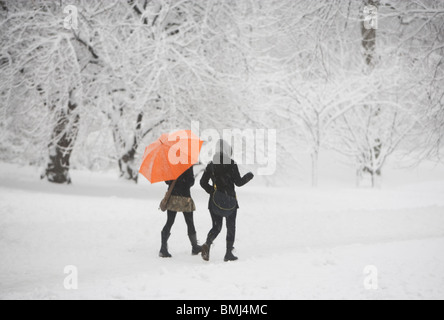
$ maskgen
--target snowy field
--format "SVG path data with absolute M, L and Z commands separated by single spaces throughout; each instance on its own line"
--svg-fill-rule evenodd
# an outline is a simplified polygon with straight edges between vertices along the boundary
M 56 186 L 38 180 L 38 169 L 0 163 L 0 299 L 304 299 L 444 299 L 444 170 L 440 168 L 410 171 L 408 176 L 402 171 L 394 171 L 387 174 L 392 181 L 379 190 L 355 189 L 352 184 L 326 185 L 317 190 L 297 185 L 292 188 L 269 188 L 254 184 L 239 191 L 241 209 L 238 216 L 237 254 L 241 259 L 234 263 L 224 263 L 225 229 L 216 242 L 210 262 L 206 263 L 199 257 L 191 257 L 184 219 L 179 214 L 170 241 L 170 250 L 174 258 L 169 260 L 158 259 L 161 229 L 166 217 L 156 209 L 165 189 L 163 185 L 151 186 L 144 181 L 138 186 L 119 181 L 114 172 L 104 174 L 73 171 L 73 186 Z M 199 240 L 203 241 L 210 227 L 210 217 L 206 210 L 207 198 L 199 186 L 192 189 L 198 208 L 195 217 Z M 70 265 L 78 267 L 78 290 L 65 290 L 64 285 L 64 267 Z M 378 290 L 369 290 L 364 286 L 366 266 L 376 266 Z M 13 180 L 18 171 L 20 177 Z

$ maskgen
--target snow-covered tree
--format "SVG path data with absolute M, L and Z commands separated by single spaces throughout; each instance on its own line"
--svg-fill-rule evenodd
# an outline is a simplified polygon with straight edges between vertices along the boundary
M 1 158 L 45 165 L 44 177 L 53 182 L 68 183 L 71 163 L 92 168 L 102 168 L 119 164 L 121 177 L 137 181 L 137 173 L 144 147 L 162 132 L 189 127 L 192 121 L 199 121 L 201 129 L 212 128 L 217 130 L 239 128 L 277 129 L 280 167 L 295 166 L 301 152 L 311 155 L 313 186 L 318 184 L 318 158 L 323 149 L 336 150 L 361 171 L 377 175 L 390 155 L 401 148 L 413 150 L 418 159 L 439 155 L 443 132 L 443 2 L 430 0 L 357 1 L 329 0 L 310 1 L 280 0 L 239 1 L 231 0 L 124 0 L 99 1 L 1 0 L 0 5 L 0 106 Z M 369 7 L 377 9 L 377 26 L 368 21 Z
M 57 3 L 50 1 L 7 1 L 2 3 L 7 12 L 0 24 L 1 34 L 0 54 L 2 58 L 0 91 L 4 98 L 1 103 L 3 126 L 13 134 L 16 142 L 23 142 L 13 147 L 20 149 L 34 160 L 42 155 L 41 149 L 49 151 L 46 169 L 43 175 L 51 182 L 62 183 L 70 183 L 69 171 L 71 154 L 75 143 L 79 125 L 83 91 L 82 69 L 87 64 L 81 43 L 73 37 L 71 33 L 63 28 L 63 11 Z M 32 156 L 28 151 L 35 152 Z

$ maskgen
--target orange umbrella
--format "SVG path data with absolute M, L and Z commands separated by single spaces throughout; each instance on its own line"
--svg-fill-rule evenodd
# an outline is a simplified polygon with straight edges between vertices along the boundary
M 155 142 L 146 148 L 143 161 L 139 171 L 143 175 L 153 184 L 158 182 L 175 180 L 191 167 L 199 161 L 199 156 L 203 143 L 191 130 L 186 131 L 180 131 L 169 134 L 164 134 Z

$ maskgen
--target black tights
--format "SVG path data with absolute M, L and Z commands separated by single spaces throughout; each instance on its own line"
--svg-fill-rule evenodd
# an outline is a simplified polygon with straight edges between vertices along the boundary
M 213 213 L 210 208 L 210 212 L 213 226 L 208 235 L 207 240 L 207 244 L 211 245 L 220 233 L 222 229 L 223 223 L 223 217 L 217 215 Z M 237 211 L 233 213 L 233 214 L 226 218 L 227 236 L 226 240 L 227 242 L 227 247 L 232 247 L 235 241 L 236 231 L 236 225 Z
M 194 224 L 194 216 L 193 212 L 189 213 L 184 212 L 184 216 L 188 229 L 188 235 L 194 235 L 196 234 L 196 230 Z M 162 232 L 165 234 L 170 234 L 172 227 L 174 224 L 177 214 L 177 212 L 169 211 L 167 212 L 168 216 L 167 222 Z

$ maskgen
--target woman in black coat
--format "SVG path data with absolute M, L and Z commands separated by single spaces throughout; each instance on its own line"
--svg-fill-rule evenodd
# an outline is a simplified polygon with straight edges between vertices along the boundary
M 188 229 L 188 234 L 192 247 L 192 255 L 198 255 L 201 251 L 201 246 L 198 245 L 196 231 L 194 224 L 194 212 L 196 208 L 190 192 L 191 187 L 195 184 L 194 171 L 192 167 L 178 178 L 170 199 L 167 205 L 167 212 L 168 216 L 166 224 L 161 234 L 161 239 L 162 243 L 159 256 L 163 258 L 170 258 L 172 257 L 168 250 L 168 240 L 170 236 L 171 229 L 175 221 L 178 212 L 183 212 Z M 170 186 L 173 181 L 165 182 Z
M 220 139 L 217 150 L 212 162 L 209 163 L 203 175 L 200 183 L 203 189 L 210 195 L 209 210 L 211 215 L 213 226 L 208 235 L 206 243 L 202 247 L 202 257 L 205 261 L 209 261 L 210 255 L 210 248 L 213 242 L 221 232 L 223 223 L 223 217 L 216 214 L 214 206 L 213 197 L 217 185 L 217 191 L 232 197 L 236 198 L 235 186 L 241 187 L 245 185 L 253 179 L 254 175 L 250 173 L 241 178 L 237 164 L 231 159 L 232 155 L 231 147 L 224 141 Z M 226 218 L 227 234 L 227 249 L 225 257 L 226 262 L 239 260 L 233 254 L 236 231 L 236 223 L 238 204 L 235 210 Z M 212 179 L 212 186 L 210 183 Z

